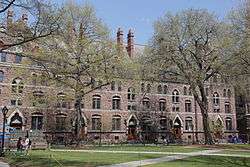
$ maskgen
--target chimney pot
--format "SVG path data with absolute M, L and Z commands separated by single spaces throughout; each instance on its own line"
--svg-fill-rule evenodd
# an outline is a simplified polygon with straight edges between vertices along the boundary
M 130 29 L 127 35 L 127 50 L 129 57 L 132 57 L 134 50 L 134 35 L 131 29 Z
M 117 44 L 120 46 L 124 45 L 123 44 L 123 32 L 120 27 L 119 29 L 118 27 L 117 36 Z

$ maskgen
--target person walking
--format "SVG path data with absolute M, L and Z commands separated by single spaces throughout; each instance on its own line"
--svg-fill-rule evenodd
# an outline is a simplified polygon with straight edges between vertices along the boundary
M 22 137 L 19 137 L 18 141 L 17 142 L 17 152 L 22 152 L 23 147 L 22 142 Z
M 29 155 L 29 150 L 31 146 L 31 142 L 29 138 L 28 137 L 27 135 L 25 138 L 25 139 L 23 147 L 24 147 L 26 154 L 27 155 Z

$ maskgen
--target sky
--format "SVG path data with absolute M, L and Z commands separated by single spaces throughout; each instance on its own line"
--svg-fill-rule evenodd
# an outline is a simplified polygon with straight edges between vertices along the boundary
M 108 26 L 111 31 L 113 37 L 115 38 L 116 32 L 119 27 L 124 31 L 124 39 L 128 31 L 130 28 L 134 32 L 135 38 L 135 43 L 140 44 L 145 44 L 149 41 L 153 34 L 154 30 L 153 23 L 158 19 L 168 12 L 175 13 L 186 9 L 193 8 L 204 8 L 209 11 L 214 12 L 220 19 L 224 18 L 227 13 L 233 8 L 237 7 L 240 1 L 241 0 L 86 0 L 74 0 L 80 4 L 87 2 L 95 7 L 97 16 Z M 61 4 L 67 0 L 53 0 L 56 4 Z

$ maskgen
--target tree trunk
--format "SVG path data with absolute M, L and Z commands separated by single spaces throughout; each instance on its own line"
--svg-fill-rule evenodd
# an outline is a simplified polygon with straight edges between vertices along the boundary
M 75 130 L 75 135 L 77 144 L 78 146 L 81 139 L 80 135 L 80 131 L 82 127 L 83 122 L 81 121 L 83 120 L 81 112 L 81 107 L 82 97 L 81 93 L 77 92 L 76 91 L 75 98 L 75 109 L 76 115 Z

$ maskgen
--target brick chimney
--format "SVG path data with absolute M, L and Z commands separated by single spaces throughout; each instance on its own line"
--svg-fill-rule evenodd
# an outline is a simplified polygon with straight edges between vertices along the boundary
M 132 57 L 134 50 L 134 35 L 131 29 L 130 29 L 127 36 L 127 49 L 126 47 L 129 57 Z
M 124 46 L 123 45 L 123 32 L 120 27 L 119 29 L 118 27 L 117 36 L 117 45 L 120 47 Z
M 26 14 L 22 14 L 22 21 L 26 24 L 28 20 L 28 15 Z
M 7 27 L 11 25 L 13 21 L 13 16 L 14 12 L 12 10 L 8 10 L 7 15 Z

